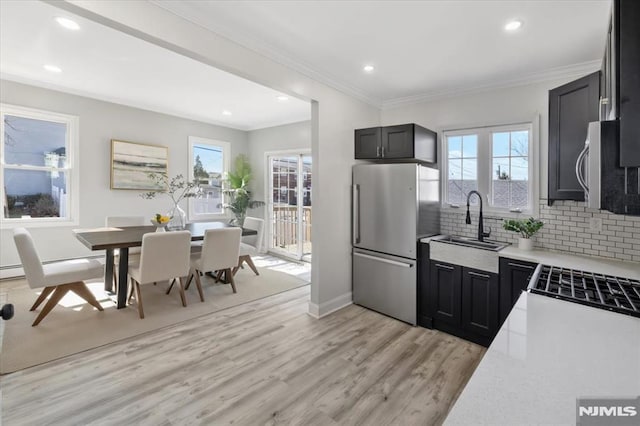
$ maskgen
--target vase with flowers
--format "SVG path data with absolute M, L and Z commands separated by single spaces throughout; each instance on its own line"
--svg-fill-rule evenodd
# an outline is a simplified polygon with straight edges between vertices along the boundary
M 140 194 L 141 197 L 147 199 L 153 199 L 159 194 L 165 194 L 172 200 L 172 206 L 169 211 L 165 216 L 169 218 L 168 224 L 168 228 L 173 229 L 184 229 L 186 225 L 186 214 L 179 204 L 183 199 L 187 198 L 198 197 L 200 193 L 197 183 L 188 181 L 181 173 L 170 179 L 165 173 L 149 173 L 149 176 L 157 185 L 165 189 L 151 191 Z

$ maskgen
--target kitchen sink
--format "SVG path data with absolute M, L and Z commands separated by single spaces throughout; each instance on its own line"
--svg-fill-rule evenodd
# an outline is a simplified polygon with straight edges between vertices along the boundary
M 481 242 L 481 241 L 471 239 L 462 237 L 450 236 L 443 236 L 434 239 L 434 241 L 463 246 L 480 249 L 492 251 L 498 251 L 506 247 L 508 244 L 504 243 L 488 241 Z

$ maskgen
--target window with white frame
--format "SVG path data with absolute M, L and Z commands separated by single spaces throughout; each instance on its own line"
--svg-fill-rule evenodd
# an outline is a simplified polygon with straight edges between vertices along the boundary
M 189 139 L 189 179 L 198 183 L 200 196 L 196 198 L 189 198 L 189 220 L 200 220 L 226 217 L 226 213 L 222 207 L 224 201 L 223 182 L 229 169 L 230 143 L 192 136 Z
M 449 131 L 444 132 L 443 140 L 445 161 L 443 161 L 444 191 L 443 201 L 444 205 L 457 206 L 466 204 L 467 195 L 472 189 L 482 193 L 487 210 L 533 213 L 535 205 L 534 198 L 534 183 L 531 153 L 532 141 L 532 124 L 520 124 Z M 476 204 L 478 199 L 472 196 L 471 203 Z
M 78 121 L 77 117 L 5 104 L 0 104 L 0 133 L 1 137 L 0 156 L 0 201 L 3 211 L 1 222 L 3 227 L 20 226 L 41 224 L 48 226 L 56 223 L 67 224 L 77 222 L 78 210 L 78 177 L 76 159 Z

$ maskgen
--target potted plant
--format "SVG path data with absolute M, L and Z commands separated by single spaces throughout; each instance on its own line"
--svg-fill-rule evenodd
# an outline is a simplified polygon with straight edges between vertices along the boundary
M 241 154 L 236 157 L 234 167 L 234 171 L 228 173 L 224 183 L 225 187 L 223 190 L 226 202 L 221 204 L 222 207 L 231 211 L 235 217 L 232 223 L 238 226 L 243 226 L 247 210 L 262 206 L 266 203 L 262 201 L 253 200 L 248 185 L 252 178 L 251 171 L 251 166 L 246 156 Z
M 165 194 L 172 200 L 172 207 L 166 215 L 169 219 L 169 228 L 175 228 L 184 229 L 186 225 L 186 212 L 179 206 L 179 202 L 186 198 L 197 197 L 199 196 L 198 186 L 196 182 L 191 182 L 185 179 L 183 175 L 179 174 L 170 179 L 165 173 L 149 173 L 148 176 L 165 189 L 150 191 L 139 195 L 146 199 L 153 199 L 159 194 Z
M 508 231 L 518 232 L 520 235 L 518 242 L 518 248 L 525 250 L 531 250 L 533 247 L 533 242 L 531 237 L 535 235 L 544 225 L 542 221 L 535 219 L 532 217 L 527 219 L 513 219 L 505 220 L 503 224 L 503 228 Z

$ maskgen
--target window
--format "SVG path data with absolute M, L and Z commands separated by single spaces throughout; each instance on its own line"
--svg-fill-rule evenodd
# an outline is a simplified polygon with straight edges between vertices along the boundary
M 1 222 L 3 227 L 34 225 L 38 224 L 49 226 L 57 223 L 69 225 L 71 221 L 77 224 L 78 212 L 78 175 L 75 162 L 77 145 L 78 118 L 55 113 L 2 104 L 0 108 L 0 134 L 2 138 L 0 149 L 0 187 L 3 212 Z
M 197 137 L 189 137 L 189 153 L 190 157 L 189 170 L 189 179 L 198 182 L 202 197 L 189 199 L 189 220 L 200 220 L 226 217 L 226 213 L 222 207 L 223 200 L 222 185 L 223 180 L 229 168 L 230 144 L 226 142 L 218 141 Z
M 488 127 L 444 132 L 444 152 L 446 156 L 443 176 L 445 176 L 443 203 L 454 207 L 466 204 L 467 194 L 472 190 L 476 190 L 483 194 L 486 210 L 521 212 L 533 213 L 535 206 L 533 182 L 533 170 L 530 154 L 532 143 L 532 125 L 528 123 L 517 125 Z M 472 197 L 471 204 L 477 204 L 477 197 Z

